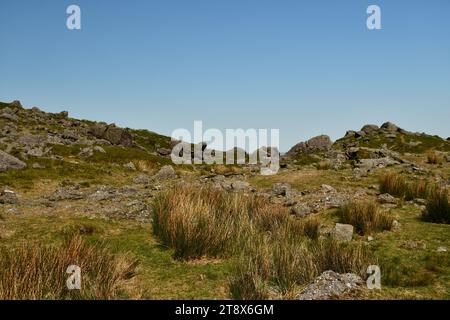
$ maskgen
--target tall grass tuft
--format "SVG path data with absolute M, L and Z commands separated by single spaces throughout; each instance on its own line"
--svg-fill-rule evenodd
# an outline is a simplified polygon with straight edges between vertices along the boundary
M 431 188 L 429 196 L 427 200 L 427 204 L 425 209 L 422 214 L 422 219 L 429 222 L 450 224 L 450 207 L 448 191 L 441 188 L 436 187 L 432 189 Z
M 429 189 L 433 187 L 425 180 L 421 180 L 409 182 L 406 181 L 405 177 L 402 176 L 393 172 L 385 172 L 380 178 L 380 193 L 388 193 L 394 196 L 401 197 L 408 201 L 417 198 L 426 198 L 428 195 Z
M 29 243 L 23 244 L 14 249 L 1 247 L 0 252 L 0 300 L 12 300 L 25 299 L 29 300 L 44 299 L 114 299 L 123 297 L 125 284 L 135 276 L 137 261 L 129 258 L 119 258 L 109 253 L 102 244 L 87 244 L 81 236 L 77 235 L 68 239 L 61 245 L 45 245 L 38 243 Z M 70 265 L 76 265 L 81 268 L 82 290 L 67 290 L 66 281 L 69 275 L 65 272 Z
M 444 158 L 439 154 L 436 152 L 431 152 L 427 154 L 427 162 L 430 164 L 442 164 L 444 162 Z
M 292 237 L 286 236 L 282 232 L 274 237 L 255 238 L 247 245 L 233 269 L 233 275 L 229 280 L 230 293 L 232 298 L 242 300 L 255 300 L 271 298 L 283 298 L 288 297 L 297 292 L 296 288 L 310 282 L 324 271 L 331 270 L 342 273 L 353 272 L 365 277 L 365 271 L 368 265 L 373 264 L 374 259 L 366 246 L 340 243 L 330 239 L 312 240 L 301 239 L 294 242 Z
M 369 234 L 373 232 L 388 230 L 392 229 L 394 218 L 387 212 L 381 210 L 376 203 L 364 201 L 355 201 L 344 205 L 337 211 L 341 222 L 353 225 L 358 233 L 363 234 Z
M 195 259 L 203 256 L 216 257 L 226 257 L 231 255 L 242 241 L 255 229 L 262 232 L 271 230 L 282 224 L 286 220 L 290 218 L 286 208 L 270 204 L 267 200 L 259 197 L 228 193 L 208 187 L 178 186 L 173 189 L 158 196 L 154 202 L 153 233 L 166 245 L 175 249 L 175 258 L 184 259 Z

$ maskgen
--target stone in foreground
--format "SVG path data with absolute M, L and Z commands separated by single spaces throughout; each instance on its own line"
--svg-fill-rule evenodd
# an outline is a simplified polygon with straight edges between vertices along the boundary
M 314 282 L 308 286 L 299 294 L 298 299 L 301 300 L 325 300 L 338 298 L 345 294 L 353 292 L 359 289 L 363 283 L 362 277 L 352 273 L 340 274 L 330 270 L 324 272 L 314 280 Z
M 347 224 L 343 224 L 337 223 L 334 228 L 332 232 L 332 237 L 336 240 L 344 242 L 350 242 L 352 239 L 354 228 L 352 225 Z

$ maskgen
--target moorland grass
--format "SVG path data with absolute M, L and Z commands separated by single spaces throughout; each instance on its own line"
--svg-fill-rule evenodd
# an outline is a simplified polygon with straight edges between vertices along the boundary
M 119 258 L 109 253 L 102 244 L 87 244 L 80 235 L 72 235 L 61 245 L 45 245 L 40 242 L 29 242 L 13 248 L 9 247 L 0 247 L 0 299 L 5 300 L 78 299 L 113 299 L 121 297 L 124 283 L 134 277 L 138 261 L 123 256 Z M 71 265 L 76 265 L 81 268 L 82 274 L 81 290 L 68 290 L 66 284 L 68 276 L 66 270 Z
M 363 201 L 356 201 L 345 204 L 337 212 L 341 222 L 344 223 L 353 225 L 358 233 L 363 235 L 381 231 L 390 230 L 392 229 L 394 218 L 387 212 L 382 210 L 375 202 Z

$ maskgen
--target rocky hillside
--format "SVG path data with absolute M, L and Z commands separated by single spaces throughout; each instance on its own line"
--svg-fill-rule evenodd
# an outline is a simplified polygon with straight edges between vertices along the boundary
M 89 158 L 89 161 L 98 162 L 113 160 L 119 164 L 131 159 L 149 159 L 159 163 L 166 163 L 163 157 L 167 157 L 170 151 L 170 138 L 145 130 L 135 130 L 120 128 L 113 124 L 99 123 L 86 120 L 79 120 L 70 118 L 68 112 L 64 111 L 56 114 L 46 113 L 35 107 L 28 109 L 23 108 L 19 100 L 11 103 L 0 103 L 0 142 L 1 154 L 0 171 L 5 171 L 9 169 L 22 169 L 29 165 L 38 168 L 44 165 L 39 159 L 62 160 L 67 157 Z
M 345 298 L 374 299 L 449 298 L 450 207 L 447 194 L 450 189 L 450 141 L 431 135 L 410 132 L 388 122 L 380 126 L 368 125 L 357 131 L 349 131 L 335 143 L 325 134 L 297 144 L 282 157 L 280 171 L 274 176 L 263 176 L 256 166 L 194 165 L 174 166 L 170 160 L 171 139 L 149 131 L 120 128 L 115 125 L 70 118 L 68 112 L 47 113 L 37 108 L 24 109 L 18 101 L 0 104 L 0 253 L 28 243 L 58 243 L 74 232 L 91 241 L 104 241 L 115 254 L 126 257 L 130 254 L 139 259 L 141 265 L 133 285 L 124 287 L 124 298 L 201 299 L 231 298 L 312 299 Z M 247 244 L 256 241 L 241 261 L 245 264 L 237 267 L 235 259 L 219 252 L 233 241 L 219 242 L 226 226 L 234 239 L 257 230 L 261 232 L 244 240 Z M 383 290 L 371 291 L 363 287 L 366 271 L 349 262 L 365 263 L 369 260 L 381 265 Z M 257 275 L 258 268 L 267 270 L 251 257 L 271 252 L 265 261 L 272 269 L 259 275 L 257 279 L 239 279 L 243 275 Z M 233 222 L 211 219 L 211 215 L 229 214 L 238 208 L 243 210 Z M 295 263 L 309 256 L 313 271 Z M 162 221 L 164 214 L 177 214 L 178 222 Z M 179 238 L 172 239 L 162 230 L 171 224 L 168 232 L 178 231 Z M 246 220 L 260 210 L 264 216 L 255 222 Z M 241 273 L 243 267 L 255 266 L 251 272 Z M 249 283 L 262 284 L 261 288 L 245 287 Z M 291 236 L 304 244 L 290 243 Z M 335 260 L 327 260 L 331 249 Z M 178 260 L 186 253 L 189 261 Z M 239 245 L 229 252 L 243 250 Z M 297 270 L 304 272 L 300 277 Z

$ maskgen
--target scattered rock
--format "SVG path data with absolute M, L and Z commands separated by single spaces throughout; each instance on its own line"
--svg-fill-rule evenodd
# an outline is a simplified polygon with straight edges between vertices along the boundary
M 345 294 L 352 292 L 358 289 L 363 285 L 363 281 L 361 277 L 355 274 L 350 273 L 344 274 L 340 274 L 330 270 L 324 272 L 318 277 L 314 281 L 313 283 L 302 290 L 298 297 L 299 300 L 327 300 L 333 298 L 338 298 Z
M 66 188 L 64 187 L 60 187 L 59 189 L 52 194 L 49 198 L 50 201 L 72 200 L 78 200 L 86 198 L 86 194 L 81 191 L 76 187 L 70 187 Z
M 93 153 L 93 148 L 89 147 L 88 147 L 81 149 L 81 150 L 78 156 L 83 157 L 90 157 L 92 156 L 94 152 Z
M 332 232 L 332 237 L 335 239 L 339 241 L 345 242 L 349 242 L 351 241 L 353 236 L 354 229 L 353 225 L 336 223 L 336 224 Z
M 417 204 L 422 206 L 426 206 L 427 202 L 427 200 L 425 199 L 419 198 L 415 198 L 414 201 Z
M 405 242 L 400 246 L 403 248 L 415 250 L 420 249 L 418 250 L 423 250 L 427 248 L 427 246 L 425 242 L 421 240 L 409 240 Z
M 286 183 L 275 183 L 274 185 L 273 183 L 272 190 L 273 194 L 277 196 L 289 196 L 291 193 L 291 188 L 290 184 Z
M 291 209 L 291 214 L 301 217 L 305 217 L 311 214 L 313 210 L 312 209 L 309 205 L 304 203 L 294 205 Z
M 231 184 L 232 189 L 236 191 L 241 191 L 246 190 L 250 188 L 250 184 L 248 182 L 244 181 L 239 181 L 233 181 Z
M 100 146 L 94 146 L 93 149 L 94 152 L 105 153 L 107 152 Z
M 131 171 L 135 171 L 137 170 L 135 166 L 132 162 L 130 162 L 123 165 L 124 168 L 129 170 Z
M 400 229 L 401 225 L 400 224 L 397 220 L 394 220 L 392 224 L 392 228 L 393 230 L 397 230 Z
M 398 203 L 398 199 L 387 193 L 386 193 L 378 196 L 378 202 L 380 202 L 382 204 L 396 204 Z
M 321 187 L 322 191 L 326 193 L 334 192 L 336 190 L 331 186 L 326 184 L 322 184 Z
M 19 200 L 15 192 L 11 190 L 7 189 L 4 189 L 4 190 L 0 192 L 0 204 L 17 204 Z
M 0 118 L 15 122 L 17 122 L 19 119 L 17 115 L 6 113 L 4 112 L 0 114 Z
M 441 253 L 446 252 L 448 251 L 447 247 L 440 246 L 442 247 L 438 247 L 436 251 L 436 252 Z
M 157 180 L 165 180 L 176 179 L 177 177 L 177 175 L 175 171 L 171 165 L 166 165 L 165 167 L 164 165 L 154 177 Z
M 150 183 L 150 177 L 148 175 L 144 174 L 141 174 L 139 175 L 133 179 L 133 181 L 135 184 L 139 184 L 146 185 Z
M 45 166 L 38 163 L 33 163 L 32 166 L 33 169 L 43 169 L 47 168 Z

